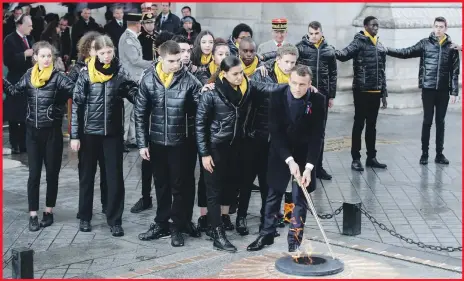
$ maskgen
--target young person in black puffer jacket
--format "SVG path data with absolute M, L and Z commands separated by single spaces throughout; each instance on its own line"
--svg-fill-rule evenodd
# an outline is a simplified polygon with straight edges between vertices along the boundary
M 6 94 L 12 96 L 27 95 L 26 138 L 26 144 L 29 164 L 28 197 L 30 217 L 29 226 L 29 231 L 37 231 L 42 227 L 50 226 L 53 222 L 53 214 L 52 210 L 55 206 L 58 190 L 59 173 L 61 167 L 63 148 L 62 120 L 63 116 L 62 106 L 72 95 L 74 84 L 68 77 L 54 68 L 54 55 L 56 51 L 52 45 L 45 41 L 41 41 L 33 45 L 33 58 L 36 63 L 20 80 L 17 84 L 12 85 L 4 78 L 3 90 Z M 37 214 L 39 207 L 39 198 L 41 171 L 43 163 L 45 163 L 47 184 L 46 207 L 42 220 L 39 225 Z
M 80 219 L 80 231 L 87 232 L 91 231 L 91 226 L 94 184 L 98 154 L 103 152 L 108 185 L 108 192 L 106 217 L 113 236 L 123 236 L 124 232 L 121 225 L 124 206 L 123 151 L 123 97 L 133 102 L 138 89 L 136 82 L 132 81 L 115 56 L 114 46 L 109 36 L 103 35 L 95 38 L 95 46 L 96 56 L 91 58 L 85 68 L 81 70 L 74 90 L 72 110 L 71 135 L 71 148 L 76 151 L 82 149 L 81 153 L 82 167 L 80 180 L 79 208 Z M 79 110 L 83 106 L 83 111 Z

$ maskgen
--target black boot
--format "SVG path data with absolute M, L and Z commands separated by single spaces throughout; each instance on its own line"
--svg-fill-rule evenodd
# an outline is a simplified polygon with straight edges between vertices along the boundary
M 180 247 L 184 246 L 184 239 L 180 231 L 173 229 L 171 235 L 171 245 L 174 247 Z
M 247 222 L 246 217 L 237 217 L 236 222 L 236 229 L 238 233 L 242 236 L 248 235 L 249 233 L 249 231 L 247 227 Z
M 234 253 L 238 250 L 235 246 L 230 243 L 226 236 L 226 234 L 223 226 L 219 226 L 219 227 L 214 228 L 212 232 L 213 240 L 213 248 L 217 250 L 230 252 Z
M 204 232 L 208 231 L 208 226 L 207 217 L 205 214 L 204 216 L 200 216 L 198 219 L 198 223 L 197 228 L 200 230 L 198 231 Z
M 439 164 L 443 164 L 447 165 L 449 164 L 449 160 L 441 153 L 439 154 L 437 154 L 435 159 L 435 163 Z
M 88 221 L 80 220 L 80 223 L 79 228 L 81 232 L 90 232 L 92 228 L 90 222 L 91 221 Z
M 139 234 L 138 236 L 139 240 L 146 241 L 167 237 L 171 235 L 171 232 L 167 226 L 162 226 L 161 224 L 155 223 L 157 224 L 151 224 L 149 229 L 147 232 Z
M 323 180 L 331 180 L 332 178 L 333 177 L 329 174 L 327 172 L 323 167 L 320 167 L 316 172 L 316 177 Z
M 425 165 L 428 164 L 428 160 L 429 156 L 428 152 L 423 152 L 420 158 L 420 163 L 421 165 Z
M 130 212 L 133 213 L 139 213 L 145 210 L 150 209 L 153 207 L 152 202 L 152 197 L 151 197 L 148 199 L 140 198 L 131 209 Z
M 121 225 L 114 225 L 116 226 L 111 226 L 110 228 L 112 235 L 112 236 L 117 237 L 125 236 L 124 235 L 124 231 Z
M 43 217 L 40 223 L 40 226 L 43 227 L 47 227 L 53 224 L 54 220 L 53 213 L 51 213 L 43 212 Z
M 351 169 L 357 171 L 364 171 L 364 169 L 360 161 L 361 160 L 353 160 L 351 165 Z
M 40 229 L 40 225 L 38 219 L 38 217 L 36 216 L 30 216 L 29 223 L 29 230 L 32 232 L 38 231 Z
M 379 163 L 375 157 L 374 158 L 370 158 L 366 159 L 366 167 L 378 168 L 383 169 L 387 168 L 387 165 L 385 164 Z
M 232 223 L 229 215 L 223 215 L 221 216 L 223 225 L 225 230 L 233 230 L 235 229 L 233 224 Z
M 247 247 L 247 251 L 257 251 L 261 250 L 267 245 L 272 245 L 274 242 L 274 237 L 275 236 L 267 234 L 269 235 L 259 235 L 258 238 Z
M 184 228 L 183 229 L 182 233 L 188 234 L 191 237 L 197 238 L 201 237 L 201 231 L 197 228 L 193 222 L 188 222 Z

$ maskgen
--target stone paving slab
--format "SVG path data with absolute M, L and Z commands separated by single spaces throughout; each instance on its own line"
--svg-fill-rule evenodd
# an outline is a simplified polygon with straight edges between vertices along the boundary
M 134 215 L 128 211 L 140 197 L 141 161 L 136 150 L 125 154 L 124 171 L 126 191 L 125 210 L 123 221 L 125 236 L 120 238 L 112 238 L 105 217 L 101 212 L 98 171 L 94 203 L 93 231 L 89 233 L 79 233 L 76 215 L 78 198 L 77 155 L 65 147 L 57 205 L 55 209 L 55 222 L 52 226 L 35 233 L 28 232 L 27 197 L 26 187 L 28 172 L 26 155 L 4 155 L 4 162 L 19 161 L 22 165 L 4 171 L 3 200 L 3 255 L 6 260 L 9 256 L 12 248 L 23 246 L 36 250 L 35 278 L 94 278 L 123 277 L 139 278 L 174 277 L 205 277 L 220 278 L 226 275 L 220 269 L 245 259 L 258 257 L 267 253 L 279 253 L 285 250 L 286 228 L 279 230 L 283 235 L 276 240 L 276 244 L 261 253 L 248 253 L 245 248 L 256 236 L 258 230 L 260 201 L 259 193 L 253 193 L 249 210 L 248 223 L 251 235 L 242 238 L 235 232 L 230 232 L 230 239 L 240 250 L 235 254 L 212 251 L 212 242 L 205 237 L 198 239 L 186 237 L 186 247 L 174 248 L 170 245 L 170 239 L 148 242 L 138 240 L 137 235 L 146 230 L 152 221 L 156 207 L 156 199 L 153 209 Z M 344 202 L 362 202 L 364 208 L 378 221 L 406 237 L 429 244 L 456 247 L 462 245 L 462 207 L 461 113 L 448 113 L 445 147 L 445 154 L 452 164 L 445 166 L 434 164 L 434 128 L 431 134 L 431 163 L 426 166 L 419 166 L 421 115 L 403 116 L 380 115 L 377 128 L 378 136 L 378 159 L 388 165 L 388 170 L 368 169 L 362 173 L 351 171 L 350 140 L 353 116 L 348 113 L 334 113 L 329 116 L 324 167 L 335 177 L 330 181 L 318 181 L 318 188 L 312 195 L 318 214 L 331 213 Z M 352 237 L 342 235 L 343 212 L 332 219 L 322 220 L 322 224 L 329 238 L 336 244 L 337 251 L 348 257 L 371 260 L 394 267 L 396 276 L 453 278 L 460 275 L 452 270 L 462 264 L 462 252 L 449 253 L 426 250 L 399 240 L 370 222 L 366 217 L 362 216 L 362 231 L 360 235 Z M 320 236 L 316 223 L 309 214 L 306 226 L 307 237 Z M 45 200 L 45 171 L 41 183 L 41 206 Z M 4 278 L 11 277 L 11 263 L 4 268 Z M 398 259 L 398 255 L 414 258 L 414 262 Z M 353 245 L 365 250 L 371 248 L 373 253 L 353 249 Z M 198 218 L 199 210 L 195 207 L 194 220 Z M 259 273 L 265 278 L 270 270 Z M 429 261 L 429 266 L 416 261 Z M 9 146 L 5 135 L 4 146 Z M 311 241 L 321 247 L 320 242 Z

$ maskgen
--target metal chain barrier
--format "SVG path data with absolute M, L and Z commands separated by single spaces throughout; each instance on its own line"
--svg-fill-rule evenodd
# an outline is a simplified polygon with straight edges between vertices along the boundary
M 340 214 L 343 209 L 343 205 L 341 206 L 332 213 L 330 214 L 321 214 L 323 215 L 317 214 L 317 216 L 321 219 L 331 219 L 335 216 L 339 214 Z M 307 210 L 310 212 L 314 217 L 314 215 L 310 209 Z
M 462 253 L 462 247 L 449 247 L 451 246 L 446 247 L 430 245 L 425 244 L 422 242 L 417 242 L 410 238 L 407 238 L 393 230 L 388 228 L 385 224 L 379 222 L 362 207 L 361 208 L 361 213 L 365 215 L 373 224 L 378 226 L 379 228 L 388 232 L 393 236 L 398 238 L 404 241 L 409 244 L 413 244 L 416 245 L 421 248 L 426 248 L 431 250 L 440 251 L 446 251 L 450 252 L 461 251 Z

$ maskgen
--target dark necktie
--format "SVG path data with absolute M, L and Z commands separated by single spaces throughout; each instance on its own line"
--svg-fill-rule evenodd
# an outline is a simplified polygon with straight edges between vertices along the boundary
M 122 28 L 123 27 L 123 23 L 121 22 L 119 22 L 119 24 Z
M 26 37 L 24 35 L 22 38 L 25 45 L 28 50 L 30 48 Z

